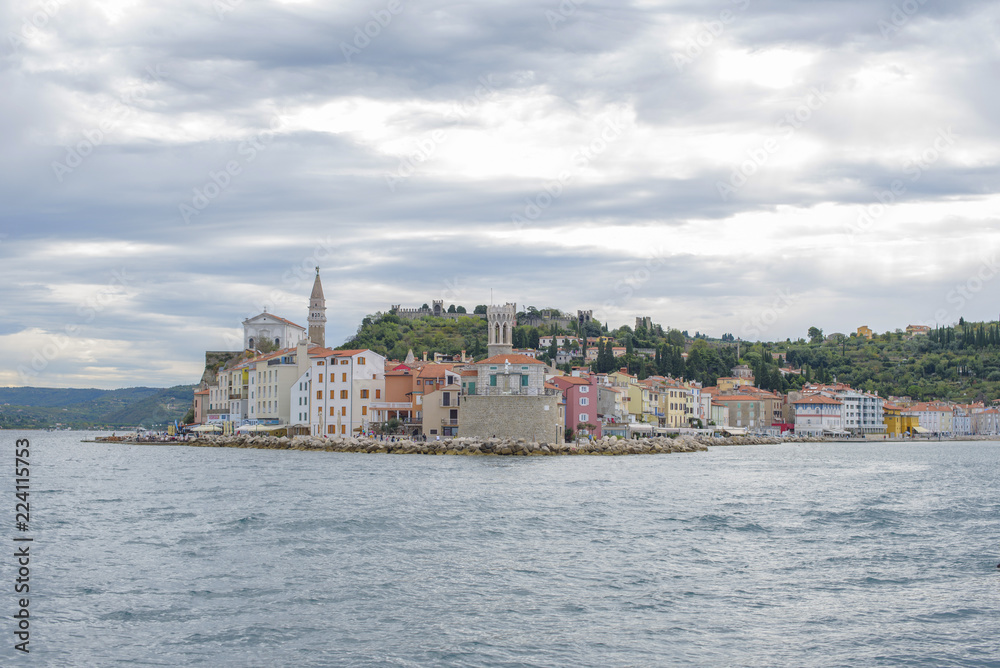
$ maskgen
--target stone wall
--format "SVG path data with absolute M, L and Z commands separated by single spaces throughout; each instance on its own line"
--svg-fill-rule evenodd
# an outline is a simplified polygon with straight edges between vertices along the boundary
M 530 396 L 519 395 L 509 396 L 489 396 L 463 395 L 459 433 L 461 437 L 488 439 L 493 437 L 538 442 L 563 443 L 565 425 L 560 421 L 558 397 L 554 395 Z

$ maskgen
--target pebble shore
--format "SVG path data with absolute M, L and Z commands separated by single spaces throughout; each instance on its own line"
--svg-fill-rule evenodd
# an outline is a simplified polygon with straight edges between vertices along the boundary
M 807 437 L 795 438 L 743 437 L 715 438 L 704 436 L 681 435 L 674 438 L 658 437 L 627 440 L 608 438 L 560 444 L 494 438 L 483 440 L 468 438 L 458 438 L 424 442 L 404 439 L 391 442 L 367 438 L 322 438 L 309 436 L 281 437 L 254 435 L 208 436 L 187 443 L 192 446 L 270 449 L 309 450 L 335 452 L 443 455 L 519 456 L 660 454 L 705 451 L 710 446 L 756 445 L 793 442 L 825 442 L 823 438 Z

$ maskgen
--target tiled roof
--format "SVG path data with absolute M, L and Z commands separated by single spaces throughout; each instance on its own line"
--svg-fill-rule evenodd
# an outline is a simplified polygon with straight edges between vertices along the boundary
M 805 404 L 813 405 L 817 404 L 842 405 L 842 402 L 836 400 L 826 396 L 817 394 L 814 394 L 793 402 L 794 405 Z
M 513 365 L 537 364 L 545 366 L 539 360 L 520 354 L 500 354 L 483 360 L 478 364 L 493 364 L 491 365 L 503 364 L 508 361 Z

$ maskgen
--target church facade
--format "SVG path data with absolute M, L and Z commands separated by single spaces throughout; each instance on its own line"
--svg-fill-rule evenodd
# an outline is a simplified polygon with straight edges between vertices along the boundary
M 271 345 L 278 349 L 296 347 L 301 341 L 307 341 L 319 346 L 325 346 L 326 305 L 318 267 L 316 267 L 316 274 L 311 294 L 307 321 L 309 330 L 291 321 L 266 311 L 243 321 L 243 350 L 255 350 L 266 345 Z

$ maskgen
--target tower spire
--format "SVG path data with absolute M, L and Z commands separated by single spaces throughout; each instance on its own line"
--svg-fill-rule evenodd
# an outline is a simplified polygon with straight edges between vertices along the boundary
M 315 279 L 310 298 L 309 306 L 308 325 L 308 335 L 311 342 L 318 346 L 325 347 L 325 325 L 326 321 L 325 310 L 326 312 L 325 300 L 320 275 L 320 269 L 317 265 Z

